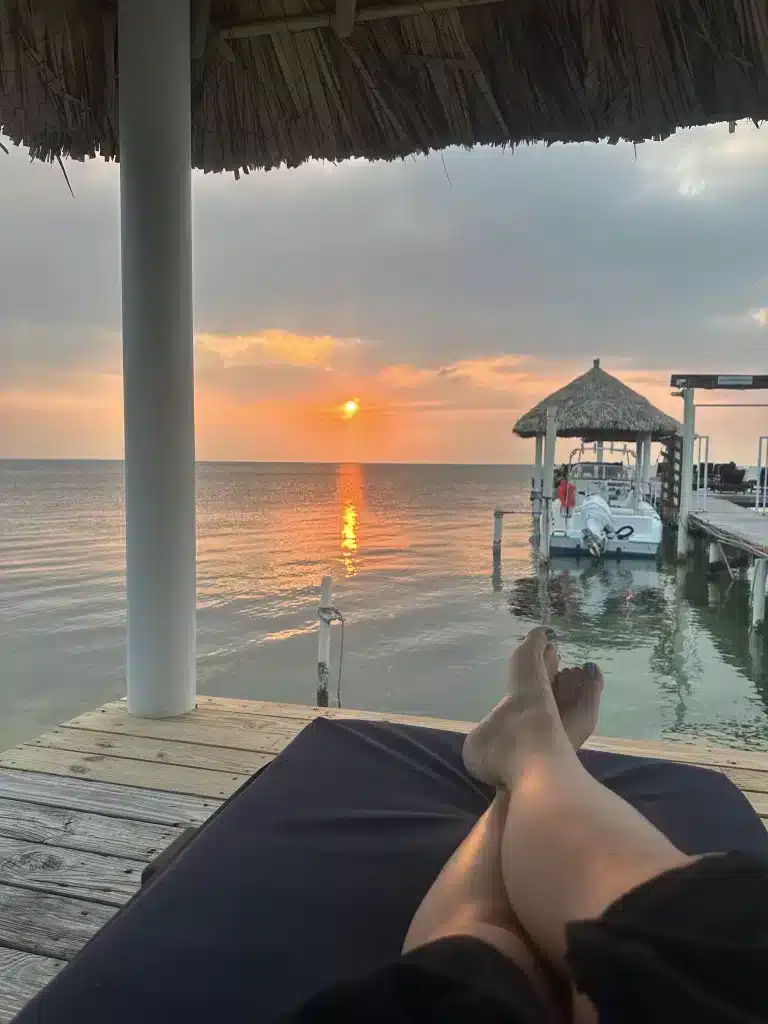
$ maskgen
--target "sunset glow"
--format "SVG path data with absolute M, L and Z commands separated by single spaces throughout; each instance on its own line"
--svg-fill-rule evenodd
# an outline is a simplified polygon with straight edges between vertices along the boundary
M 345 419 L 350 419 L 358 413 L 360 409 L 359 399 L 350 399 L 344 403 L 342 410 Z

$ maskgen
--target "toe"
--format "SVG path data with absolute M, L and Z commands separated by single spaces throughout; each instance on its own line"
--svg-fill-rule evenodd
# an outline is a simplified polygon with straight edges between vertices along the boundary
M 557 646 L 553 643 L 549 642 L 546 647 L 543 654 L 544 665 L 547 671 L 550 683 L 554 684 L 555 679 L 558 675 L 559 667 L 559 654 Z

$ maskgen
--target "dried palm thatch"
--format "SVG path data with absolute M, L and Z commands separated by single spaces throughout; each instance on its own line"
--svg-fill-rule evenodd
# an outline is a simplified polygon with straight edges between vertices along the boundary
M 244 170 L 298 164 L 312 157 L 338 160 L 352 156 L 391 159 L 452 145 L 513 144 L 534 141 L 642 140 L 667 135 L 678 127 L 746 117 L 763 118 L 768 110 L 768 9 L 762 0 L 390 0 L 192 0 L 193 164 L 206 170 Z M 26 144 L 37 159 L 101 155 L 117 159 L 116 0 L 4 0 L 0 5 L 0 127 L 14 142 Z
M 546 409 L 554 405 L 557 410 L 557 436 L 583 438 L 587 440 L 624 441 L 635 440 L 639 434 L 650 433 L 655 441 L 664 441 L 682 432 L 682 426 L 674 419 L 655 407 L 645 398 L 602 369 L 597 358 L 591 369 L 542 401 L 517 421 L 514 432 L 523 438 L 546 433 Z

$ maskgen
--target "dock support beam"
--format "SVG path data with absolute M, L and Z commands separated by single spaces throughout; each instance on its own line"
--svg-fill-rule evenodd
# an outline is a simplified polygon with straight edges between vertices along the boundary
M 195 479 L 191 211 L 190 8 L 189 0 L 118 0 L 119 110 L 125 469 L 127 627 L 127 693 L 129 713 L 146 717 L 169 717 L 190 711 L 195 705 L 196 610 L 195 543 Z
M 556 406 L 549 406 L 546 412 L 546 432 L 544 444 L 544 458 L 542 492 L 543 496 L 541 517 L 540 536 L 540 554 L 543 562 L 548 562 L 550 557 L 551 525 L 551 511 L 553 492 L 553 484 L 556 440 L 557 440 L 556 419 Z
M 648 500 L 650 495 L 651 462 L 652 452 L 652 434 L 645 434 L 641 436 L 641 445 L 643 454 L 641 476 L 641 495 L 643 499 Z
M 755 560 L 752 594 L 752 628 L 762 630 L 764 626 L 766 598 L 766 586 L 768 582 L 768 558 L 760 558 Z
M 544 436 L 538 433 L 535 437 L 535 458 L 533 484 L 533 514 L 534 518 L 538 518 L 541 513 L 541 506 L 542 484 L 543 476 L 542 472 L 543 464 L 543 454 Z
M 710 571 L 714 571 L 722 562 L 720 547 L 718 543 L 714 540 L 710 540 L 708 550 L 708 566 Z
M 683 434 L 681 469 L 677 549 L 678 560 L 686 559 L 688 554 L 688 518 L 691 506 L 693 475 L 693 454 L 695 431 L 695 406 L 694 402 L 695 392 L 694 388 L 688 388 L 683 391 L 684 405 Z

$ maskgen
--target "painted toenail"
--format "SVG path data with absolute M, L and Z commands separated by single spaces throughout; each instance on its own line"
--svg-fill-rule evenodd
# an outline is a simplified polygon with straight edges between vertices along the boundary
M 593 662 L 588 662 L 584 664 L 583 668 L 586 673 L 592 677 L 596 677 L 600 674 L 600 670 L 597 664 Z
M 546 628 L 546 636 L 549 641 L 554 641 L 557 635 L 556 631 L 552 628 Z

